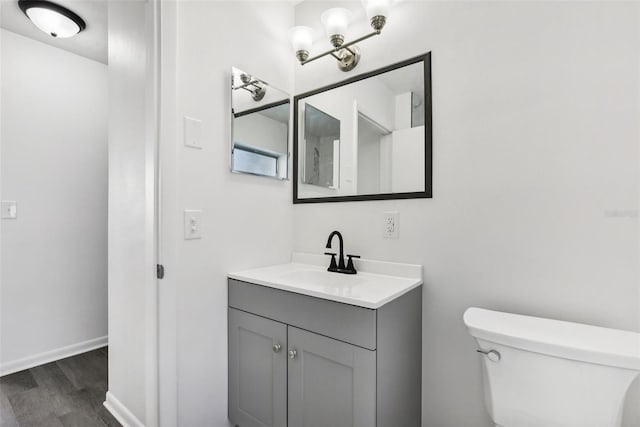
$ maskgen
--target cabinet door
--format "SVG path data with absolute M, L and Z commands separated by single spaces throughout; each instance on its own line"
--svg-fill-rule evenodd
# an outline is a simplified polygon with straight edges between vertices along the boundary
M 287 390 L 286 325 L 241 311 L 229 308 L 229 418 L 232 424 L 241 427 L 286 427 Z
M 375 427 L 376 371 L 376 353 L 359 347 L 289 326 L 288 331 L 288 353 L 289 427 Z

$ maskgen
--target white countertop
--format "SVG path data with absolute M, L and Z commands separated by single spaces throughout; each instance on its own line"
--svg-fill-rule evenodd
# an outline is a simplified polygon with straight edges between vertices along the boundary
M 321 255 L 294 253 L 289 263 L 228 273 L 228 277 L 233 279 L 297 293 L 372 309 L 376 309 L 417 287 L 422 285 L 422 266 L 409 264 L 395 263 L 362 259 L 355 259 L 354 263 L 358 273 L 354 275 L 349 275 L 327 271 L 330 257 Z

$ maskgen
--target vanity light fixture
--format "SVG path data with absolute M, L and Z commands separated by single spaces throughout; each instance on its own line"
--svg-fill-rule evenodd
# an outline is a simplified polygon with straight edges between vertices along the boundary
M 72 37 L 85 29 L 86 25 L 85 21 L 78 15 L 66 8 L 57 4 L 43 0 L 19 0 L 18 4 L 20 8 L 25 14 L 39 29 L 53 37 L 60 38 Z
M 345 36 L 352 13 L 349 9 L 339 8 L 328 9 L 320 16 L 326 33 L 333 48 L 325 52 L 309 58 L 309 51 L 313 42 L 312 28 L 305 26 L 297 26 L 290 29 L 289 34 L 295 55 L 302 66 L 327 55 L 333 56 L 338 62 L 339 69 L 346 72 L 355 68 L 361 57 L 360 49 L 355 44 L 372 37 L 380 34 L 387 20 L 392 0 L 361 0 L 373 31 L 352 41 L 345 42 Z
M 238 86 L 233 86 L 233 90 L 243 89 L 251 93 L 252 99 L 257 102 L 261 101 L 264 97 L 266 93 L 266 84 L 262 81 L 258 79 L 255 79 L 251 76 L 245 73 L 244 73 L 239 76 L 242 84 Z

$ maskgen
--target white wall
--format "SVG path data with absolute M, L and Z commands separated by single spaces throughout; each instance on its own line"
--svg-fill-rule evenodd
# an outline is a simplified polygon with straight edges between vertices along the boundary
M 2 80 L 1 197 L 5 200 L 16 200 L 18 204 L 18 219 L 2 221 L 3 233 L 1 241 L 3 269 L 1 278 L 2 290 L 0 360 L 0 374 L 22 369 L 98 345 L 106 344 L 107 320 L 107 67 L 103 64 L 1 29 Z
M 156 2 L 137 1 L 109 2 L 109 89 L 110 99 L 109 122 L 109 264 L 109 390 L 105 404 L 120 420 L 129 425 L 144 423 L 150 426 L 157 424 L 154 402 L 157 385 L 154 381 L 156 365 L 155 333 L 153 329 L 157 301 L 155 271 L 156 256 L 155 239 L 155 162 L 156 148 L 154 111 L 156 107 L 152 43 L 151 34 L 152 7 Z
M 423 336 L 423 426 L 490 426 L 482 400 L 480 362 L 461 318 L 466 307 L 475 306 L 640 331 L 639 246 L 638 205 L 640 113 L 640 5 L 636 3 L 580 2 L 405 2 L 399 2 L 381 36 L 362 42 L 363 60 L 354 73 L 361 73 L 429 51 L 433 51 L 434 199 L 299 205 L 294 206 L 294 250 L 321 253 L 327 234 L 335 228 L 343 232 L 347 250 L 367 258 L 416 263 L 424 265 Z M 345 78 L 329 57 L 296 69 L 296 94 Z M 318 16 L 330 5 L 347 5 L 360 13 L 353 36 L 365 31 L 366 24 L 359 3 L 307 1 L 296 5 L 296 24 L 319 27 Z M 400 239 L 389 240 L 382 238 L 382 211 L 400 211 Z M 640 425 L 637 388 L 628 400 L 625 426 Z M 317 52 L 327 49 L 325 40 L 312 49 Z
M 165 311 L 175 310 L 177 321 L 174 339 L 177 359 L 178 424 L 186 426 L 227 426 L 227 271 L 289 261 L 292 245 L 292 199 L 290 182 L 229 172 L 230 139 L 230 68 L 235 66 L 289 92 L 293 79 L 293 65 L 286 33 L 293 23 L 293 8 L 288 2 L 180 1 L 177 5 L 177 18 L 165 28 L 176 27 L 176 64 L 165 63 L 162 68 L 166 78 L 174 72 L 176 76 L 175 95 L 167 87 L 164 93 L 176 98 L 175 104 L 167 100 L 163 107 L 163 114 L 174 114 L 172 124 L 163 129 L 163 165 L 171 174 L 163 174 L 163 187 L 172 189 L 164 198 L 164 224 L 167 276 L 161 287 L 170 287 L 162 303 Z M 186 241 L 182 239 L 182 213 L 183 209 L 203 209 L 203 239 Z M 183 148 L 182 123 L 185 115 L 202 120 L 203 150 Z

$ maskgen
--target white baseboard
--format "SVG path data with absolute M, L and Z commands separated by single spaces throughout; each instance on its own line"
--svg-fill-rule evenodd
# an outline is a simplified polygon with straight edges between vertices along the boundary
M 106 394 L 106 399 L 103 404 L 107 409 L 116 419 L 119 422 L 125 427 L 145 427 L 143 423 L 125 406 L 109 391 Z
M 56 349 L 6 363 L 0 364 L 0 377 L 27 369 L 65 358 L 106 346 L 108 343 L 108 337 L 105 336 Z

